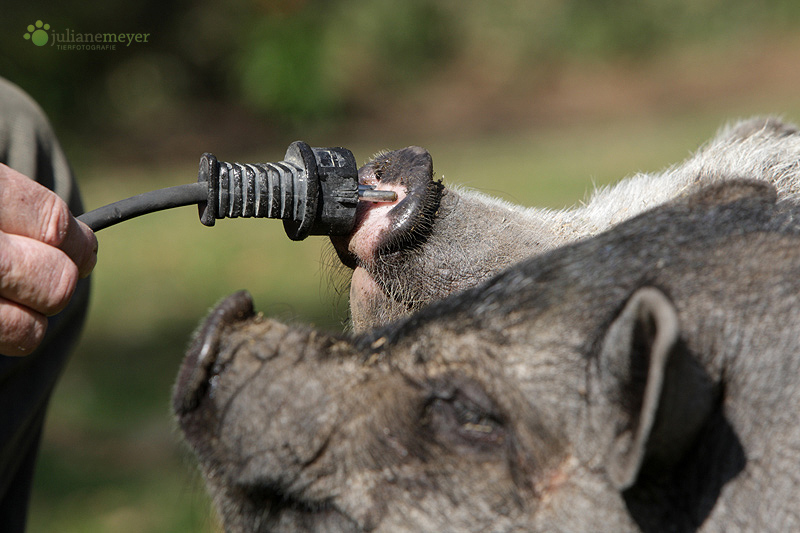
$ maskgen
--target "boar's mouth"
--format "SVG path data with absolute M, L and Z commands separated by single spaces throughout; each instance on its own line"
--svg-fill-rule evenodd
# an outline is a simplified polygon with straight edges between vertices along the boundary
M 370 204 L 362 201 L 358 210 L 355 228 L 350 235 L 343 237 L 333 237 L 332 242 L 342 263 L 352 269 L 361 266 L 367 268 L 389 256 L 411 250 L 423 243 L 431 233 L 444 188 L 441 181 L 434 181 L 432 159 L 428 151 L 423 148 L 414 146 L 380 154 L 359 170 L 359 183 L 385 189 L 399 191 L 399 200 L 387 211 L 384 204 Z M 376 218 L 382 218 L 379 229 L 365 229 L 365 221 L 370 217 L 376 217 L 374 210 L 386 211 Z M 361 241 L 369 241 L 369 245 L 364 245 Z
M 194 337 L 180 370 L 173 395 L 173 411 L 182 418 L 198 408 L 208 390 L 219 351 L 219 345 L 223 330 L 228 326 L 247 319 L 255 315 L 252 298 L 247 291 L 239 291 L 227 297 L 215 307 Z
M 308 502 L 288 494 L 279 488 L 264 487 L 246 489 L 246 497 L 260 510 L 256 514 L 261 515 L 256 520 L 261 526 L 260 531 L 288 530 L 295 531 L 319 531 L 354 532 L 365 531 L 355 520 L 329 502 Z
M 416 147 L 410 147 L 400 151 L 404 155 L 385 164 L 400 168 L 384 169 L 378 168 L 375 173 L 380 175 L 380 181 L 385 184 L 398 185 L 406 189 L 405 197 L 388 213 L 389 227 L 378 245 L 376 253 L 380 256 L 385 256 L 411 249 L 425 241 L 431 232 L 441 199 L 443 187 L 440 181 L 433 181 L 433 169 L 431 156 L 426 150 Z

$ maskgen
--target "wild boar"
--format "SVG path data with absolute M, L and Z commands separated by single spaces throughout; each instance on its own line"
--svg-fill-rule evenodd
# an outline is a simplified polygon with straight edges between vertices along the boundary
M 341 261 L 353 270 L 349 297 L 354 331 L 364 331 L 413 312 L 438 299 L 481 283 L 505 268 L 529 256 L 547 251 L 572 241 L 597 234 L 645 210 L 708 185 L 733 178 L 761 179 L 776 186 L 780 198 L 797 198 L 800 193 L 800 136 L 797 128 L 772 117 L 744 121 L 724 129 L 692 157 L 683 163 L 656 174 L 638 174 L 610 187 L 597 190 L 585 204 L 569 211 L 519 207 L 476 192 L 447 188 L 433 178 L 433 159 L 424 148 L 412 147 L 379 155 L 359 170 L 360 182 L 398 192 L 399 198 L 395 204 L 361 204 L 355 228 L 351 235 L 332 239 Z
M 235 293 L 213 310 L 194 338 L 177 380 L 172 404 L 185 437 L 195 452 L 225 528 L 230 532 L 383 532 L 796 531 L 800 526 L 800 213 L 792 202 L 778 201 L 774 186 L 759 181 L 722 180 L 722 184 L 688 194 L 623 222 L 608 231 L 521 261 L 477 286 L 452 295 L 388 325 L 350 337 L 279 323 L 257 314 L 247 293 Z

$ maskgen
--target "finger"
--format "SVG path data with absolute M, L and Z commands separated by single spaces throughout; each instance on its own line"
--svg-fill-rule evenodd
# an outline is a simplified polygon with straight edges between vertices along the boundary
M 12 169 L 0 163 L 0 231 L 32 238 L 61 249 L 75 262 L 82 278 L 87 276 L 95 266 L 97 259 L 97 240 L 90 228 L 73 217 L 64 201 L 53 192 Z
M 66 306 L 73 294 L 79 277 L 77 266 L 63 251 L 27 237 L 0 233 L 0 297 L 14 302 L 44 315 L 54 315 Z
M 64 240 L 59 247 L 78 267 L 79 276 L 83 278 L 89 275 L 97 264 L 98 243 L 97 239 L 93 231 L 84 223 L 70 216 L 68 229 Z
M 0 298 L 0 355 L 19 356 L 30 354 L 43 340 L 47 327 L 47 320 L 45 316 L 13 302 Z
M 66 205 L 61 206 L 64 202 L 53 192 L 20 173 L 4 165 L 0 164 L 0 231 L 21 235 L 41 240 L 45 237 L 50 241 L 58 239 L 59 235 L 66 232 L 68 220 Z

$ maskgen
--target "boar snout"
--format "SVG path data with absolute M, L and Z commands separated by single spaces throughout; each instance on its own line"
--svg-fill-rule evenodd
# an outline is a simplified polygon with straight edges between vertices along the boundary
M 239 291 L 227 297 L 218 304 L 204 322 L 196 334 L 181 369 L 175 388 L 173 396 L 173 407 L 175 412 L 182 415 L 194 410 L 198 405 L 208 386 L 211 372 L 216 362 L 222 330 L 226 327 L 247 319 L 254 315 L 252 298 L 247 291 Z
M 254 313 L 252 300 L 247 292 L 239 292 L 222 301 L 208 316 L 198 331 L 183 362 L 173 396 L 173 409 L 188 444 L 197 456 L 228 531 L 317 530 L 322 524 L 334 531 L 351 531 L 355 529 L 351 519 L 336 505 L 331 496 L 340 480 L 336 478 L 336 454 L 331 453 L 341 434 L 348 435 L 350 420 L 338 397 L 361 379 L 359 359 L 349 341 L 306 328 L 288 326 Z M 227 502 L 238 502 L 231 508 Z
M 430 230 L 439 203 L 442 187 L 440 183 L 433 180 L 433 167 L 431 155 L 422 147 L 408 147 L 403 149 L 379 154 L 359 170 L 359 184 L 372 186 L 377 189 L 395 191 L 398 196 L 397 201 L 379 203 L 361 202 L 358 206 L 356 224 L 350 235 L 331 239 L 343 263 L 351 268 L 372 265 L 384 256 L 413 247 L 425 238 Z
M 439 213 L 444 188 L 441 182 L 433 179 L 433 163 L 431 155 L 423 148 L 414 146 L 379 154 L 359 170 L 359 183 L 383 190 L 392 190 L 398 194 L 397 201 L 390 203 L 377 203 L 361 202 L 358 208 L 356 224 L 350 235 L 332 238 L 333 245 L 342 263 L 353 270 L 350 296 L 352 321 L 355 330 L 359 331 L 407 314 L 409 302 L 419 300 L 417 296 L 409 294 L 404 285 L 396 283 L 400 277 L 424 280 L 425 276 L 419 276 L 408 271 L 409 261 L 421 254 L 420 250 L 431 236 Z

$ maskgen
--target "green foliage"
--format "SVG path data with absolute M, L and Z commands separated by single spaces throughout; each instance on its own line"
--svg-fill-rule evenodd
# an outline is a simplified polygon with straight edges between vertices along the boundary
M 235 73 L 245 100 L 257 110 L 275 113 L 279 116 L 301 122 L 325 116 L 334 111 L 337 103 L 331 92 L 327 91 L 323 61 L 323 37 L 319 25 L 324 18 L 318 12 L 306 10 L 292 17 L 273 17 L 256 20 L 242 40 L 241 51 L 235 61 L 236 66 Z
M 339 9 L 343 26 L 336 31 L 349 35 L 350 42 L 342 45 L 347 50 L 372 50 L 373 57 L 366 62 L 370 70 L 361 73 L 364 78 L 375 76 L 384 79 L 386 84 L 407 83 L 416 81 L 451 58 L 456 47 L 454 29 L 457 24 L 449 10 L 445 9 L 441 3 L 428 0 L 409 0 L 402 2 L 390 0 L 376 0 L 368 4 L 361 2 L 343 2 Z M 348 21 L 352 21 L 353 28 L 348 28 Z
M 9 0 L 20 5 L 6 10 L 0 40 L 0 70 L 32 93 L 59 122 L 87 126 L 92 129 L 124 117 L 123 127 L 131 127 L 131 117 L 142 121 L 181 105 L 210 99 L 233 102 L 282 123 L 300 126 L 341 118 L 345 112 L 377 96 L 410 90 L 456 62 L 478 69 L 500 65 L 507 70 L 535 75 L 538 69 L 565 59 L 581 61 L 619 57 L 646 58 L 678 44 L 732 38 L 747 33 L 791 31 L 800 21 L 800 3 L 790 0 L 770 0 L 756 4 L 747 0 L 499 0 L 484 2 L 477 0 L 236 0 L 228 3 L 149 0 L 133 3 L 122 0 L 109 0 L 101 5 L 67 0 L 46 11 L 19 0 Z M 38 47 L 23 38 L 27 26 L 44 17 L 55 31 L 137 31 L 153 35 L 145 47 L 121 47 L 113 53 L 60 52 L 48 46 Z M 138 104 L 121 103 L 119 87 L 144 87 Z
M 383 88 L 411 83 L 418 80 L 432 68 L 447 58 L 451 46 L 445 12 L 429 0 L 409 0 L 402 2 L 379 0 L 368 3 L 343 0 L 339 2 L 309 2 L 304 8 L 290 14 L 275 14 L 256 19 L 241 38 L 240 49 L 236 57 L 234 74 L 245 100 L 256 110 L 301 123 L 338 116 L 358 92 L 358 87 Z

